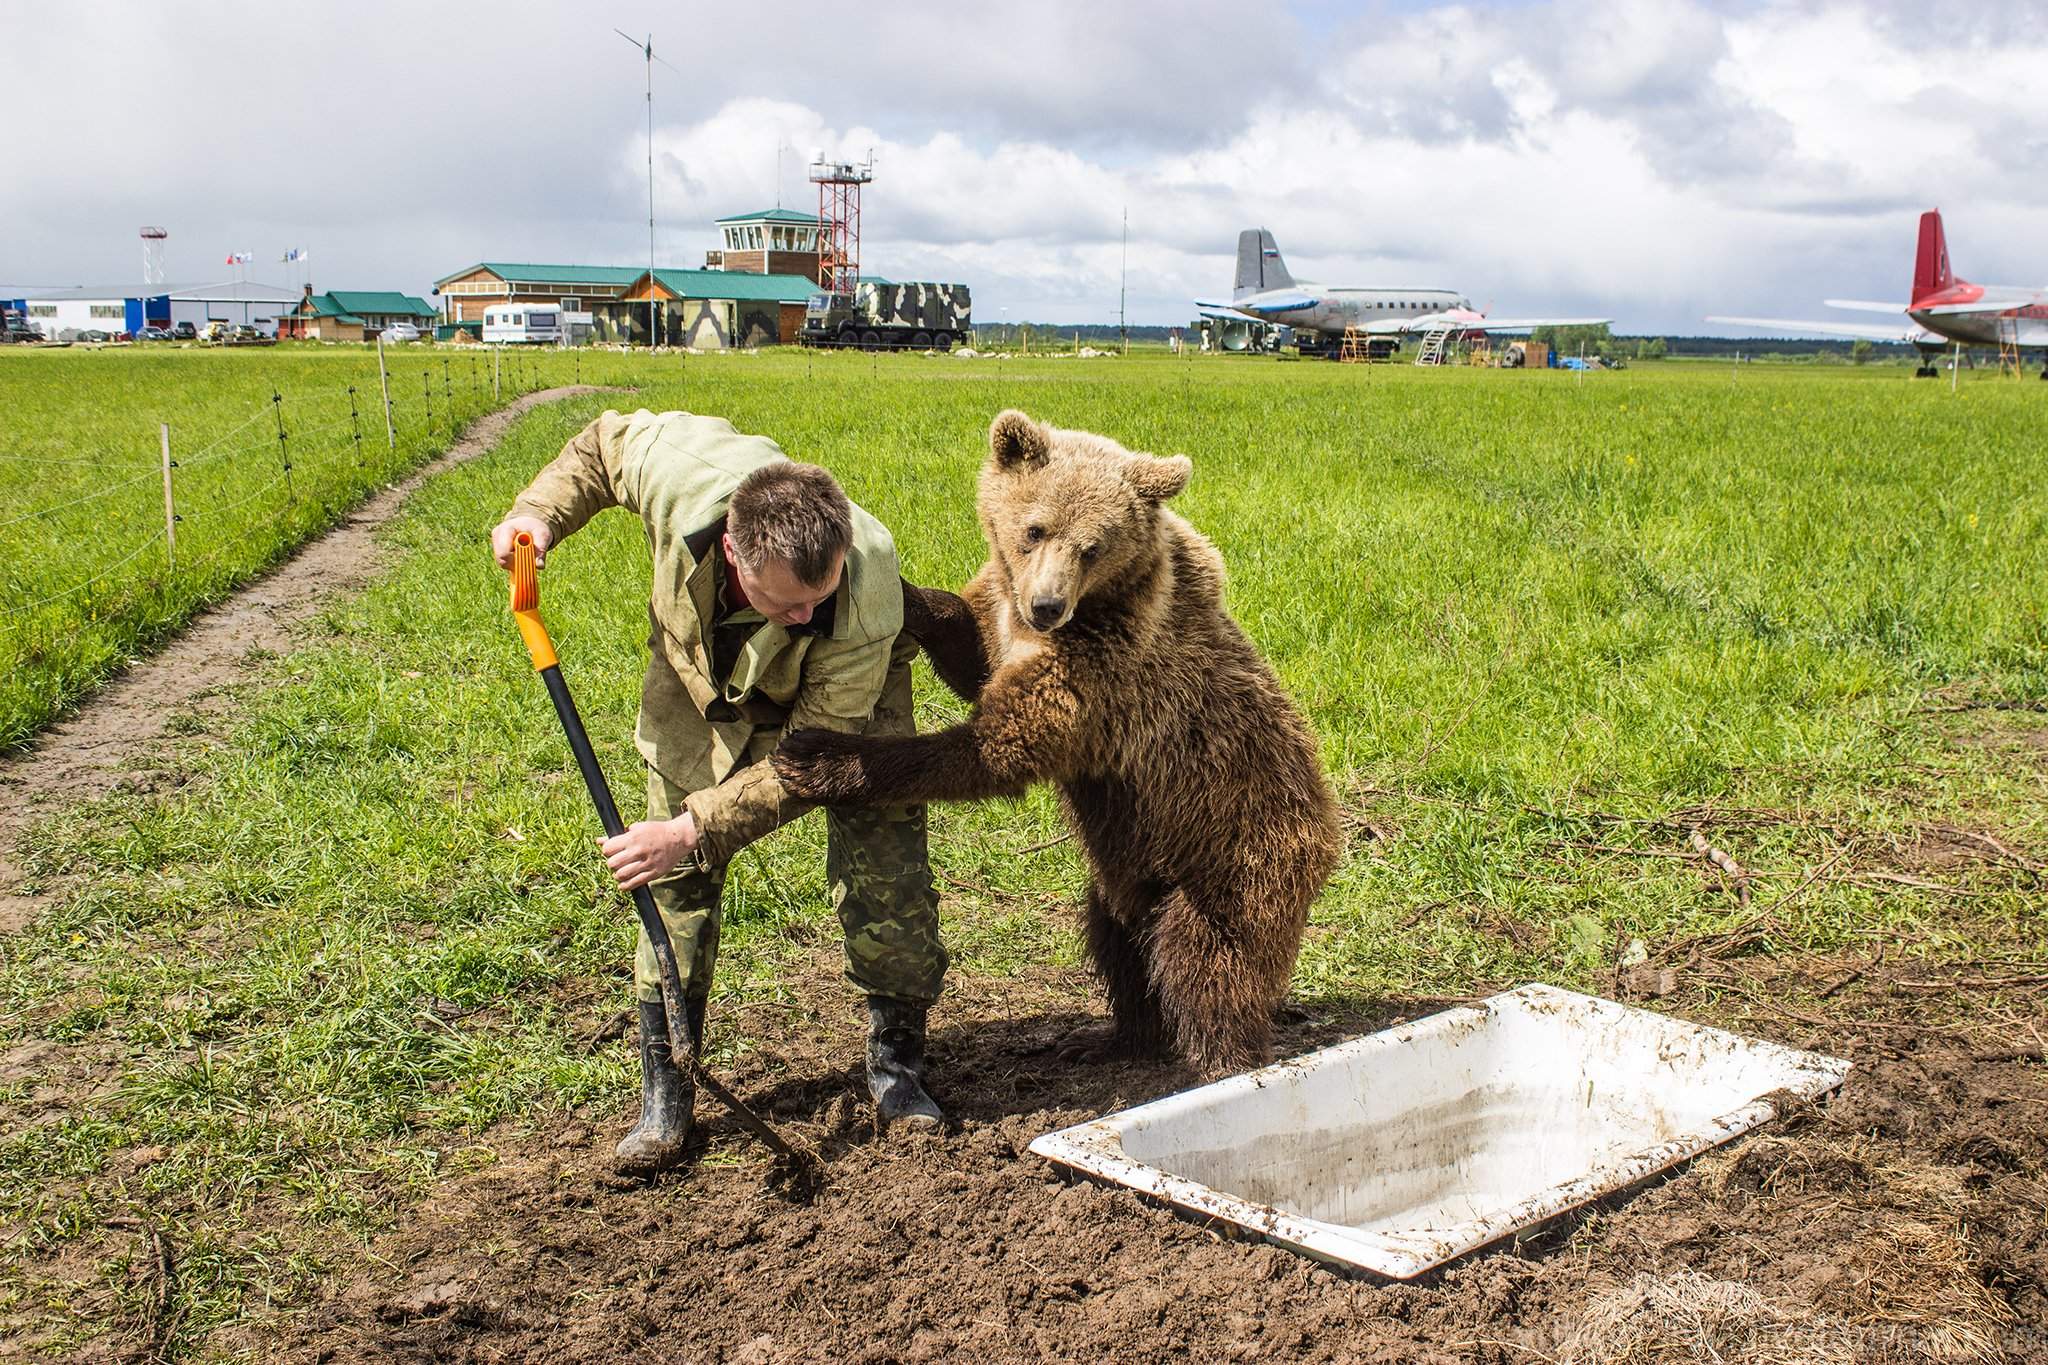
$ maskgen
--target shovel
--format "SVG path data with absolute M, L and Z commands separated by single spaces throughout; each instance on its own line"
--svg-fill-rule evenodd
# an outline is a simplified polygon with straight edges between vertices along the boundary
M 515 538 L 511 571 L 511 610 L 534 665 L 542 678 L 607 837 L 624 833 L 624 826 L 561 671 L 558 658 L 538 611 L 539 594 L 534 543 L 530 534 L 521 531 Z M 816 1166 L 816 1156 L 791 1145 L 706 1069 L 687 1036 L 682 987 L 670 937 L 646 885 L 631 892 L 641 926 L 656 958 L 672 1057 L 686 1058 L 696 1081 L 721 1102 L 750 1131 L 795 1172 L 808 1172 Z

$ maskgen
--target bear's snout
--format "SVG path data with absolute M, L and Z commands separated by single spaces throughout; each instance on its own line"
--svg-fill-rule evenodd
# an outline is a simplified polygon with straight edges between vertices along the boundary
M 1062 596 L 1040 594 L 1032 597 L 1030 607 L 1031 622 L 1036 629 L 1043 631 L 1049 630 L 1062 623 L 1066 614 L 1067 606 L 1066 600 Z

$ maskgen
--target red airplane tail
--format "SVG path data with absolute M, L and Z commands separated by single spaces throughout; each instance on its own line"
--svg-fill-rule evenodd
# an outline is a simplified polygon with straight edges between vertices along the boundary
M 1951 269 L 1940 210 L 1934 209 L 1922 214 L 1920 221 L 1911 303 L 1916 306 L 1928 296 L 1939 294 L 1957 283 Z

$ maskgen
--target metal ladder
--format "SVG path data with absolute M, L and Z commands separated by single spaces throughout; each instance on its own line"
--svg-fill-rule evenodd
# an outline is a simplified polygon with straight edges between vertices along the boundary
M 1434 365 L 1444 363 L 1449 339 L 1456 327 L 1453 322 L 1440 322 L 1432 325 L 1425 333 L 1422 344 L 1414 364 L 1419 365 Z
M 2018 318 L 2009 314 L 2000 314 L 1996 320 L 2000 370 L 2002 374 L 2017 378 L 2022 376 L 2024 363 L 2018 344 Z

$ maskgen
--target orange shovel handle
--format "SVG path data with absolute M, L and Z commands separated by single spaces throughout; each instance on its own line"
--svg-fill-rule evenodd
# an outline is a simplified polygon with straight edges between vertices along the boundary
M 512 612 L 536 670 L 543 671 L 558 664 L 558 658 L 538 611 L 539 594 L 535 547 L 530 533 L 520 532 L 515 535 L 510 574 Z

